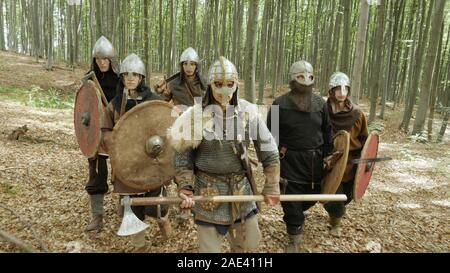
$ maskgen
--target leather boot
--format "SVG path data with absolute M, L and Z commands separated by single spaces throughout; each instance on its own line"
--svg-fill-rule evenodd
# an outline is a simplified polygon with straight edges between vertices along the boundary
M 340 237 L 341 235 L 341 219 L 343 218 L 334 217 L 330 216 L 329 222 L 331 226 L 330 233 L 332 236 L 336 237 Z
M 288 234 L 289 242 L 285 250 L 286 253 L 300 253 L 300 247 L 302 236 L 301 234 L 295 235 Z
M 168 218 L 160 218 L 162 219 L 158 219 L 157 222 L 158 225 L 162 236 L 164 240 L 167 240 L 170 236 L 172 232 L 172 229 L 171 224 Z
M 117 209 L 117 213 L 120 219 L 121 218 L 122 220 L 124 213 L 124 206 L 121 204 L 122 196 L 119 196 L 119 197 L 116 209 Z
M 99 232 L 102 229 L 103 225 L 103 213 L 104 215 L 103 205 L 104 195 L 91 195 L 90 198 L 91 209 L 92 219 L 90 223 L 85 227 L 85 231 L 93 231 L 95 230 Z
M 145 250 L 146 243 L 145 236 L 145 230 L 131 236 L 131 243 L 133 247 L 133 252 L 141 252 Z

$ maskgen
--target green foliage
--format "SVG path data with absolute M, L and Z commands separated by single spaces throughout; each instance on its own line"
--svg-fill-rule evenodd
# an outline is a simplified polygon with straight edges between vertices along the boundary
M 29 93 L 29 97 L 28 104 L 29 105 L 40 108 L 48 108 L 61 109 L 72 108 L 74 104 L 74 97 L 70 96 L 66 98 L 65 97 L 60 90 L 54 89 L 53 88 L 49 90 L 45 91 L 41 88 L 37 86 L 33 86 Z
M 75 99 L 73 94 L 68 95 L 61 91 L 56 89 L 44 90 L 37 86 L 33 86 L 30 91 L 26 89 L 5 87 L 0 86 L 0 96 L 5 96 L 9 99 L 23 103 L 23 104 L 39 108 L 67 109 L 72 108 L 74 104 L 74 99 Z
M 0 192 L 2 192 L 6 194 L 12 195 L 16 195 L 18 193 L 16 189 L 8 183 L 6 182 L 2 183 L 0 183 Z
M 16 88 L 6 87 L 0 86 L 0 94 L 25 94 L 26 92 L 26 90 L 24 89 Z
M 381 122 L 375 121 L 373 122 L 371 122 L 368 126 L 369 133 L 374 132 L 383 132 L 384 130 L 384 126 Z

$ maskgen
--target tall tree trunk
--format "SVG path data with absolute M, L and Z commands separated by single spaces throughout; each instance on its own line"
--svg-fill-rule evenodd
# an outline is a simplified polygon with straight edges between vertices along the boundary
M 164 32 L 163 21 L 163 0 L 159 0 L 159 39 L 157 39 L 158 41 L 158 53 L 159 51 L 158 57 L 158 61 L 159 65 L 158 69 L 159 71 L 163 71 L 164 57 L 164 50 L 163 52 L 164 46 L 163 41 L 166 39 L 163 39 Z
M 222 12 L 221 32 L 221 37 L 220 53 L 218 53 L 222 56 L 225 56 L 226 44 L 227 37 L 226 32 L 226 25 L 227 19 L 226 21 L 227 15 L 227 6 L 228 0 L 222 0 L 221 6 Z
M 150 19 L 148 14 L 149 4 L 150 0 L 144 0 L 144 19 L 143 17 L 144 23 L 144 62 L 146 67 L 147 77 L 146 77 L 150 82 L 150 59 L 149 54 L 150 49 L 149 32 L 149 19 Z
M 53 0 L 47 0 L 48 8 L 47 10 L 48 14 L 47 18 L 48 20 L 47 24 L 48 28 L 47 30 L 48 38 L 47 62 L 46 69 L 48 70 L 52 70 L 53 66 Z
M 237 31 L 236 54 L 236 59 L 234 64 L 235 64 L 239 72 L 240 71 L 241 71 L 242 64 L 243 62 L 241 57 L 242 53 L 241 52 L 241 48 L 243 37 L 242 29 L 243 25 L 244 18 L 245 1 L 241 0 L 239 2 L 238 15 L 238 19 L 237 17 L 238 22 Z
M 270 74 L 272 75 L 271 84 L 272 82 L 271 94 L 271 98 L 275 98 L 277 90 L 277 86 L 278 82 L 277 79 L 278 61 L 278 45 L 277 41 L 279 40 L 279 34 L 280 34 L 279 30 L 281 22 L 281 16 L 280 14 L 282 1 L 277 1 L 275 6 L 276 14 L 274 19 L 275 23 L 275 26 L 273 31 L 274 33 L 274 37 L 272 45 L 272 57 L 270 68 Z
M 17 25 L 17 5 L 16 1 L 11 1 L 11 30 L 11 49 L 12 49 L 16 52 L 18 52 Z
M 415 55 L 415 63 L 413 67 L 411 80 L 409 84 L 410 88 L 409 89 L 410 93 L 408 95 L 407 102 L 401 127 L 406 132 L 408 132 L 411 118 L 416 101 L 416 98 L 418 90 L 419 80 L 421 75 L 422 61 L 425 49 L 428 39 L 428 35 L 433 7 L 433 4 L 430 4 L 428 11 L 428 15 L 426 16 L 426 21 L 425 28 L 419 27 L 420 31 L 419 36 L 419 41 L 417 49 Z M 423 13 L 426 9 L 427 2 L 423 1 Z M 425 18 L 423 15 L 422 18 Z
M 344 11 L 343 13 L 344 17 L 343 24 L 343 43 L 341 61 L 341 66 L 340 70 L 346 74 L 350 74 L 350 67 L 351 45 L 351 18 L 352 14 L 351 7 L 351 1 L 346 0 L 342 0 L 341 3 L 342 3 L 344 7 Z
M 256 44 L 257 32 L 259 8 L 259 0 L 250 0 L 248 11 L 247 34 L 245 56 L 246 54 L 245 71 L 245 96 L 246 100 L 253 103 L 255 100 L 255 81 L 256 59 Z
M 21 8 L 21 15 L 20 32 L 21 52 L 24 54 L 28 53 L 28 45 L 26 28 L 28 23 L 26 13 L 27 15 L 27 4 L 25 0 L 21 0 L 20 4 Z
M 106 18 L 107 26 L 108 33 L 112 33 L 116 31 L 114 27 L 114 3 L 115 5 L 114 1 L 110 0 L 108 0 L 107 3 L 107 16 L 103 16 Z M 124 14 L 127 14 L 125 10 L 121 11 L 126 13 Z
M 205 11 L 206 13 L 203 19 L 204 19 L 203 24 L 203 39 L 202 43 L 203 47 L 203 52 L 202 54 L 206 60 L 205 65 L 208 68 L 212 60 L 211 59 L 210 49 L 211 43 L 211 16 L 210 16 L 212 12 L 212 1 L 207 1 L 205 4 Z M 204 73 L 206 73 L 205 71 L 206 69 L 205 68 Z
M 284 49 L 286 48 L 286 26 L 289 21 L 290 10 L 289 5 L 290 5 L 290 1 L 286 0 L 282 2 L 282 8 L 281 13 L 282 17 L 280 29 L 280 36 L 278 54 L 279 52 L 278 58 L 279 62 L 278 63 L 278 70 L 277 68 L 278 73 L 277 77 L 278 83 L 279 85 L 283 83 L 286 78 L 285 67 L 285 62 L 286 57 Z
M 197 17 L 196 19 L 197 7 L 197 0 L 191 0 L 191 16 L 192 22 L 190 23 L 192 28 L 191 36 L 192 42 L 190 46 L 197 48 L 197 39 L 196 41 L 197 34 L 196 36 L 197 30 L 196 23 Z
M 213 25 L 212 33 L 213 43 L 213 48 L 212 55 L 214 60 L 218 58 L 219 56 L 219 49 L 220 51 L 219 44 L 219 34 L 220 36 L 219 29 L 219 0 L 211 0 L 214 8 L 213 9 L 212 21 Z
M 74 49 L 73 44 L 73 37 L 72 33 L 73 27 L 72 28 L 73 22 L 73 12 L 74 6 L 72 5 L 68 5 L 68 18 L 66 22 L 67 34 L 67 40 L 68 48 L 67 46 L 68 51 L 67 55 L 69 56 L 69 64 L 72 68 L 73 67 L 74 61 L 74 57 L 73 53 Z
M 90 0 L 90 20 L 91 38 L 91 47 L 92 49 L 97 39 L 97 28 L 96 23 L 97 25 L 96 14 L 96 0 Z
M 4 27 L 5 29 L 4 22 L 3 10 L 4 10 L 3 0 L 0 0 L 0 50 L 4 50 L 6 49 L 5 44 L 5 38 Z
M 405 0 L 401 0 L 396 3 L 394 14 L 395 21 L 393 29 L 393 39 L 392 44 L 390 49 L 391 53 L 390 53 L 392 57 L 389 62 L 389 72 L 386 89 L 388 90 L 389 95 L 389 99 L 394 101 L 394 109 L 395 107 L 396 92 L 398 88 L 397 76 L 401 70 L 401 64 L 400 57 L 403 49 L 399 45 L 399 41 L 401 38 L 401 31 L 399 32 L 399 28 L 403 30 Z M 398 69 L 394 69 L 396 64 Z
M 380 0 L 379 4 L 380 4 L 378 12 L 377 23 L 377 27 L 375 39 L 375 62 L 374 73 L 372 74 L 371 103 L 369 119 L 369 124 L 375 120 L 377 101 L 381 83 L 381 67 L 383 56 L 383 47 L 382 47 L 384 28 L 385 18 L 386 0 Z
M 178 69 L 178 64 L 179 59 L 177 53 L 177 35 L 176 37 L 177 31 L 177 18 L 178 4 L 178 0 L 173 0 L 174 4 L 173 9 L 174 9 L 173 14 L 172 43 L 172 73 L 175 73 Z
M 448 96 L 445 104 L 444 105 L 446 106 L 444 114 L 444 116 L 439 134 L 438 133 L 437 141 L 438 143 L 442 142 L 443 138 L 445 134 L 450 116 L 450 96 Z M 446 91 L 448 95 L 450 92 L 450 85 L 447 85 Z M 450 77 L 450 69 L 448 69 L 448 80 Z
M 313 53 L 313 58 L 312 62 L 314 67 L 317 68 L 318 64 L 318 56 L 319 52 L 320 36 L 320 20 L 321 16 L 320 15 L 322 12 L 322 6 L 324 1 L 318 1 L 317 6 L 315 17 L 316 18 L 314 30 L 314 41 L 313 46 L 314 44 Z M 366 2 L 365 0 L 361 0 L 362 2 Z
M 265 0 L 264 4 L 264 8 L 262 25 L 261 29 L 260 52 L 260 67 L 259 65 L 260 70 L 258 100 L 258 104 L 264 104 L 264 95 L 266 76 L 266 66 L 267 44 L 269 21 L 269 14 L 270 10 L 271 0 Z
M 441 73 L 440 74 L 441 68 L 441 59 L 442 55 L 445 55 L 445 49 L 443 53 L 442 50 L 443 39 L 444 29 L 444 24 L 442 24 L 440 34 L 439 44 L 438 49 L 437 58 L 435 62 L 433 77 L 431 90 L 429 107 L 430 111 L 428 122 L 428 141 L 432 142 L 433 128 L 434 116 L 435 110 L 436 98 L 437 90 L 439 85 Z
M 355 58 L 352 75 L 352 81 L 353 93 L 355 102 L 358 103 L 359 101 L 361 90 L 362 85 L 361 85 L 363 73 L 363 68 L 365 56 L 365 51 L 367 28 L 368 24 L 369 12 L 369 6 L 366 0 L 360 0 L 360 13 L 358 30 L 356 47 Z
M 396 19 L 395 15 L 394 2 L 390 2 L 390 10 L 389 7 L 386 13 L 389 17 L 389 9 L 393 14 L 393 20 L 388 20 L 388 26 L 387 35 L 389 39 L 388 44 L 393 45 L 389 49 L 386 55 L 386 61 L 383 66 L 386 69 L 382 75 L 382 79 L 383 79 L 381 83 L 384 83 L 384 85 L 381 85 L 380 88 L 382 92 L 381 97 L 381 110 L 379 115 L 380 119 L 384 119 L 386 103 L 386 98 L 388 94 L 389 79 L 391 66 L 392 62 L 392 56 L 393 52 L 392 48 L 395 47 L 395 38 L 393 28 L 394 21 L 398 23 L 398 16 Z M 401 3 L 402 2 L 396 2 Z
M 436 54 L 439 43 L 435 42 L 440 36 L 442 21 L 443 23 L 444 14 L 445 0 L 434 0 L 434 13 L 432 17 L 431 32 L 430 41 L 435 41 L 430 43 L 427 51 L 426 62 L 421 83 L 420 101 L 416 116 L 412 133 L 413 135 L 422 132 L 424 126 L 429 104 L 430 96 L 431 79 L 433 78 L 433 69 L 436 59 Z
M 95 11 L 95 31 L 96 36 L 95 36 L 94 40 L 96 40 L 103 35 L 103 26 L 102 21 L 103 15 L 101 7 L 101 0 L 91 0 L 91 9 L 92 7 Z M 113 36 L 109 35 L 108 39 L 112 39 L 112 37 Z M 93 27 L 94 29 L 94 26 L 92 26 Z
M 410 30 L 414 21 L 413 31 L 409 31 L 410 35 L 408 38 L 412 40 L 412 44 L 410 48 L 409 58 L 409 62 L 407 62 L 405 56 L 405 67 L 407 63 L 408 63 L 407 70 L 405 70 L 404 78 L 403 79 L 401 89 L 400 89 L 403 93 L 399 101 L 403 98 L 405 102 L 404 105 L 404 113 L 402 122 L 399 127 L 399 129 L 404 128 L 404 131 L 407 131 L 406 126 L 406 119 L 411 118 L 410 113 L 408 117 L 407 112 L 412 113 L 412 109 L 413 105 L 411 106 L 411 110 L 409 110 L 410 106 L 410 100 L 409 95 L 412 94 L 412 85 L 414 69 L 415 59 L 414 57 L 417 51 L 417 36 L 421 34 L 421 29 L 419 22 L 423 22 L 426 8 L 423 7 L 421 8 L 423 1 L 419 0 L 413 1 L 410 19 Z M 416 8 L 421 14 L 418 20 L 412 20 L 416 14 Z M 406 91 L 403 91 L 405 85 L 407 86 Z M 406 78 L 408 81 L 406 85 Z

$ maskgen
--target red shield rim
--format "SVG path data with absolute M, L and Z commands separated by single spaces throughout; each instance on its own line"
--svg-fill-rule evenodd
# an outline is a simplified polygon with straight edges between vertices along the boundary
M 353 199 L 357 202 L 361 201 L 367 189 L 375 166 L 374 162 L 370 163 L 365 163 L 359 164 L 356 172 L 354 184 L 353 195 Z M 378 153 L 379 137 L 377 133 L 371 133 L 368 138 L 361 153 L 361 159 L 376 158 Z
M 76 95 L 74 110 L 74 124 L 75 134 L 81 151 L 86 157 L 91 158 L 96 156 L 102 137 L 101 127 L 104 119 L 103 106 L 100 93 L 91 80 L 89 81 L 81 86 Z M 87 116 L 89 119 L 89 124 L 83 123 L 83 121 Z

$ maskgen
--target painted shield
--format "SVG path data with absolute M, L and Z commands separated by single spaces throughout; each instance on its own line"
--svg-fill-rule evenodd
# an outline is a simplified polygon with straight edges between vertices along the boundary
M 74 127 L 77 140 L 80 148 L 82 152 L 86 157 L 91 158 L 96 156 L 102 138 L 101 127 L 103 123 L 104 111 L 100 92 L 92 81 L 87 81 L 81 86 L 76 95 L 74 111 Z
M 370 163 L 363 163 L 359 164 L 356 172 L 354 184 L 353 194 L 353 198 L 355 202 L 361 201 L 369 184 L 375 165 L 375 161 Z M 379 137 L 377 133 L 373 133 L 369 135 L 369 136 L 365 144 L 361 153 L 361 159 L 368 159 L 377 157 L 379 141 Z
M 332 169 L 324 178 L 322 182 L 322 189 L 321 194 L 335 194 L 337 191 L 340 185 L 345 172 L 346 167 L 348 158 L 350 141 L 350 136 L 348 132 L 342 130 L 338 132 L 334 137 L 333 143 L 334 143 L 334 152 L 341 152 L 342 156 L 337 160 Z
M 171 116 L 173 107 L 168 102 L 161 101 L 149 101 L 140 104 L 133 108 L 120 118 L 119 122 L 115 125 L 112 135 L 112 146 L 110 150 L 110 155 L 111 165 L 115 175 L 123 184 L 134 189 L 139 190 L 147 191 L 156 189 L 169 182 L 175 177 L 175 150 L 169 145 L 166 137 L 168 128 L 172 125 L 176 118 Z

